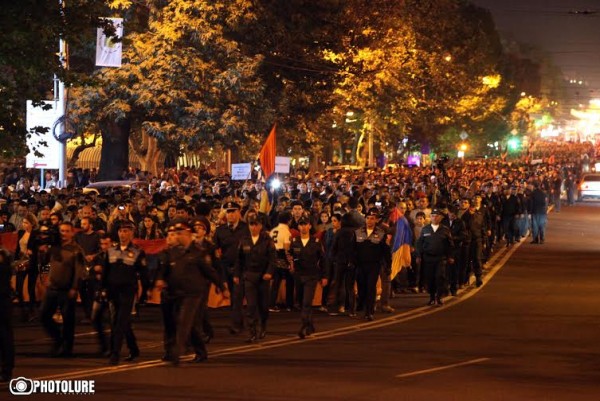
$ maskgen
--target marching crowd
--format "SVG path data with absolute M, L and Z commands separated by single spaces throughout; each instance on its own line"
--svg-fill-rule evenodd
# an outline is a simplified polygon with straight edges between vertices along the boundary
M 211 283 L 230 303 L 230 333 L 247 331 L 249 344 L 265 338 L 270 312 L 300 310 L 300 339 L 315 333 L 313 298 L 318 285 L 323 288 L 319 309 L 330 314 L 373 320 L 376 313 L 394 313 L 388 299 L 400 292 L 428 292 L 430 305 L 440 305 L 474 277 L 474 285 L 481 286 L 484 265 L 498 245 L 509 247 L 531 235 L 531 243 L 544 244 L 548 205 L 560 210 L 562 191 L 567 191 L 567 205 L 572 203 L 582 159 L 564 156 L 559 163 L 520 164 L 494 159 L 473 162 L 441 161 L 431 166 L 295 174 L 276 185 L 274 180 L 237 182 L 196 169 L 168 170 L 159 177 L 135 172 L 135 178 L 147 181 L 143 187 L 84 192 L 80 187 L 90 176 L 89 172 L 73 171 L 70 177 L 80 177 L 65 189 L 41 188 L 32 177 L 6 170 L 5 183 L 0 189 L 0 233 L 18 232 L 16 249 L 0 251 L 0 345 L 3 381 L 11 378 L 14 362 L 11 309 L 15 298 L 25 320 L 39 320 L 52 340 L 51 356 L 70 357 L 73 353 L 77 297 L 98 334 L 99 352 L 115 364 L 140 357 L 131 319 L 136 303 L 145 303 L 151 287 L 161 291 L 165 360 L 177 365 L 188 344 L 195 349 L 194 363 L 207 359 L 206 345 L 214 334 L 206 308 Z M 152 264 L 142 248 L 134 244 L 134 239 L 165 241 L 166 247 Z M 46 287 L 42 300 L 36 299 L 36 283 L 42 280 Z M 108 313 L 111 331 L 109 338 L 104 336 L 104 321 Z M 126 358 L 120 357 L 123 341 L 130 351 Z M 57 309 L 62 317 L 62 325 L 55 320 Z M 378 302 L 378 281 L 381 289 Z

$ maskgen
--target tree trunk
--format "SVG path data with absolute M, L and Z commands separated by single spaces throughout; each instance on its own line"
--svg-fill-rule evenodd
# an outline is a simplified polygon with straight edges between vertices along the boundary
M 150 172 L 154 175 L 158 175 L 158 161 L 162 152 L 158 147 L 158 140 L 144 132 L 142 132 L 142 144 L 136 144 L 134 139 L 130 137 L 129 139 L 130 149 L 133 150 L 140 164 L 141 170 Z
M 98 177 L 99 180 L 117 180 L 122 179 L 123 172 L 129 169 L 129 145 L 128 140 L 130 133 L 130 121 L 127 119 L 120 122 L 112 120 L 104 122 L 101 126 L 101 132 L 103 141 L 102 146 L 99 172 Z

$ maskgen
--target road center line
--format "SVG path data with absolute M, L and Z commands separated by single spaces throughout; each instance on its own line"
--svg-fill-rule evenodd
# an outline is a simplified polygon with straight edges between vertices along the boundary
M 464 366 L 471 365 L 483 362 L 490 360 L 490 358 L 480 358 L 464 362 L 433 368 L 422 370 L 411 372 L 396 375 L 396 378 L 405 378 L 410 377 L 427 374 L 451 369 Z

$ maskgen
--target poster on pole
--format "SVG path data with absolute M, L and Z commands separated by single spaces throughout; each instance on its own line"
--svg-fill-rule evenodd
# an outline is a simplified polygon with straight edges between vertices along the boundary
M 122 61 L 122 41 L 115 41 L 115 38 L 106 36 L 102 28 L 97 28 L 96 66 L 107 67 L 121 67 Z M 123 18 L 106 18 L 110 20 L 115 28 L 117 38 L 123 38 Z
M 276 156 L 275 159 L 275 168 L 274 172 L 277 173 L 289 174 L 290 170 L 290 163 L 291 159 L 290 157 L 286 157 Z
M 52 131 L 57 121 L 62 114 L 62 111 L 58 110 L 54 101 L 45 101 L 41 106 L 34 107 L 32 101 L 28 100 L 26 104 L 27 113 L 26 118 L 27 131 L 31 133 L 32 128 L 41 127 L 47 130 L 43 133 L 38 134 L 34 133 L 27 138 L 27 145 L 30 151 L 26 156 L 26 168 L 51 169 L 60 169 L 60 165 L 61 143 L 55 139 Z M 36 150 L 43 155 L 37 157 L 33 151 Z
M 251 179 L 252 167 L 251 163 L 240 163 L 236 164 L 231 164 L 231 180 L 246 180 Z

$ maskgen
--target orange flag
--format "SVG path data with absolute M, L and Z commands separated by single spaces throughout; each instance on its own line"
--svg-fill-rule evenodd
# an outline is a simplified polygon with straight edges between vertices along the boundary
M 260 152 L 259 158 L 261 167 L 264 175 L 265 181 L 272 174 L 274 173 L 275 169 L 276 145 L 276 124 L 274 124 L 272 129 L 263 146 Z

